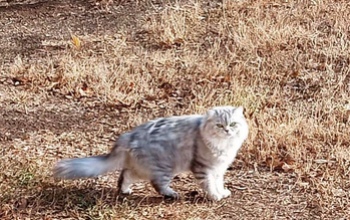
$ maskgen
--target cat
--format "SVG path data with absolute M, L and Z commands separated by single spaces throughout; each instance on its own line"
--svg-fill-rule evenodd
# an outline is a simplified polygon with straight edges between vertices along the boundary
M 117 140 L 109 154 L 83 158 L 65 159 L 58 162 L 53 171 L 55 178 L 70 179 L 88 178 L 95 177 L 110 171 L 121 170 L 118 182 L 118 191 L 122 194 L 132 194 L 130 186 L 137 181 L 148 180 L 158 193 L 166 197 L 179 198 L 179 194 L 170 187 L 171 180 L 174 176 L 182 172 L 191 171 L 207 195 L 211 200 L 218 201 L 231 195 L 231 191 L 224 187 L 224 175 L 228 167 L 234 160 L 238 151 L 248 136 L 248 125 L 243 113 L 243 107 L 223 106 L 218 106 L 210 109 L 203 115 L 193 115 L 173 116 L 154 119 L 138 126 L 132 130 L 121 135 Z

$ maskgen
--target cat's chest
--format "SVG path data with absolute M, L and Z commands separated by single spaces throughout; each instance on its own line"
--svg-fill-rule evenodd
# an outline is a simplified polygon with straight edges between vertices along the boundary
M 225 158 L 230 156 L 234 151 L 233 144 L 231 141 L 227 140 L 216 140 L 214 141 L 208 142 L 207 144 L 213 155 L 215 157 Z

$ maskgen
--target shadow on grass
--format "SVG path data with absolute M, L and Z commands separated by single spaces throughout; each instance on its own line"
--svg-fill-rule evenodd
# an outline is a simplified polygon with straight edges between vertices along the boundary
M 160 205 L 172 205 L 178 203 L 206 203 L 210 202 L 206 198 L 199 196 L 197 191 L 195 191 L 184 193 L 179 200 L 168 199 L 153 192 L 147 191 L 145 194 L 137 192 L 131 195 L 125 196 L 118 194 L 117 188 L 90 186 L 66 186 L 62 186 L 58 184 L 41 182 L 39 187 L 28 189 L 23 189 L 22 193 L 5 194 L 0 197 L 0 200 L 2 204 L 2 209 L 0 209 L 0 218 L 4 213 L 4 206 L 12 207 L 12 211 L 17 213 L 24 214 L 30 213 L 36 215 L 41 215 L 56 213 L 64 213 L 69 216 L 76 212 L 83 213 L 91 213 L 95 210 L 104 209 L 125 210 L 151 206 L 152 207 Z

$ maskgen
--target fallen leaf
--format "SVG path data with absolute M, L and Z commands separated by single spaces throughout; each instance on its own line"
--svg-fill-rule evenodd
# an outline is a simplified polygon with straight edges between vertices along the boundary
M 19 208 L 21 209 L 25 209 L 27 207 L 28 203 L 27 199 L 23 198 L 19 201 Z
M 81 87 L 79 90 L 79 92 L 82 97 L 86 97 L 87 95 Z
M 72 41 L 74 46 L 78 49 L 80 49 L 81 45 L 81 41 L 80 40 L 77 36 L 73 35 L 71 35 Z
M 286 172 L 294 171 L 294 166 L 289 165 L 286 163 L 285 162 L 282 166 L 283 171 Z

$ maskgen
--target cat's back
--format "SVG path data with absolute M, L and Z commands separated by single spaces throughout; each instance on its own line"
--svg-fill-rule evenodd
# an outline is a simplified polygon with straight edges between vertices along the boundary
M 170 144 L 173 142 L 177 143 L 182 140 L 192 139 L 195 138 L 199 131 L 199 127 L 203 120 L 203 115 L 183 115 L 181 116 L 174 116 L 158 118 L 148 121 L 136 127 L 130 131 L 122 135 L 124 140 L 128 140 L 129 144 L 136 145 L 140 147 L 141 142 L 145 144 L 149 144 L 151 142 L 166 142 Z
M 176 135 L 194 131 L 198 129 L 203 119 L 203 115 L 184 115 L 182 116 L 174 116 L 158 118 L 147 122 L 135 128 L 133 131 L 138 132 L 140 131 L 145 134 L 149 137 L 158 136 L 163 136 Z

